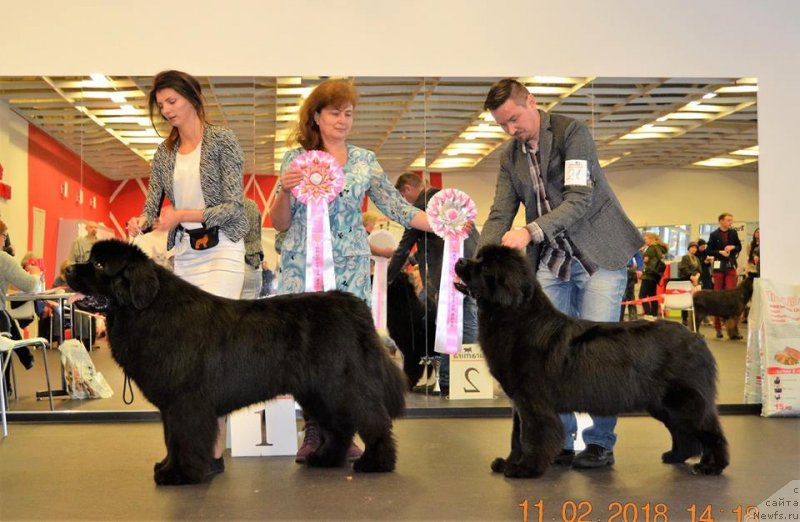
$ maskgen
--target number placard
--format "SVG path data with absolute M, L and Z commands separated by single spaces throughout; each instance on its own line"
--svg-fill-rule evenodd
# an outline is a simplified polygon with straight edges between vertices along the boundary
M 233 412 L 229 418 L 230 439 L 232 456 L 276 456 L 295 455 L 297 450 L 297 429 L 294 399 L 290 396 L 282 396 L 273 400 L 256 404 Z
M 479 399 L 493 399 L 493 391 L 494 381 L 490 373 L 483 353 L 478 344 L 463 344 L 459 352 L 450 356 L 450 400 Z

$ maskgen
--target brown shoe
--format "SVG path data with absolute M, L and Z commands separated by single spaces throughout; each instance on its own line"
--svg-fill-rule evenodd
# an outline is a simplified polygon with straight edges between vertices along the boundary
M 297 452 L 295 462 L 298 463 L 305 463 L 308 456 L 316 451 L 321 446 L 321 433 L 318 425 L 315 421 L 309 420 L 305 422 L 304 431 L 304 440 Z

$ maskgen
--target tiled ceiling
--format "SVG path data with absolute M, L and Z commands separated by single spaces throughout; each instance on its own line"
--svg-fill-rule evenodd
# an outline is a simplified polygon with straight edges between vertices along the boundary
M 600 158 L 608 170 L 658 168 L 735 168 L 757 172 L 757 86 L 754 78 L 617 78 L 595 77 L 522 77 L 542 108 L 586 121 L 594 134 Z M 360 98 L 350 142 L 375 151 L 385 170 L 393 177 L 407 170 L 497 173 L 499 148 L 508 138 L 482 109 L 486 93 L 497 78 L 479 77 L 354 77 Z M 118 180 L 149 175 L 148 163 L 160 139 L 150 123 L 146 101 L 152 77 L 36 77 L 0 77 L 0 96 L 14 111 L 84 158 L 89 165 L 107 177 Z M 274 174 L 286 149 L 285 140 L 296 119 L 297 107 L 321 77 L 200 77 L 206 101 L 208 121 L 234 129 L 246 154 L 246 172 Z M 166 136 L 168 128 L 158 129 Z

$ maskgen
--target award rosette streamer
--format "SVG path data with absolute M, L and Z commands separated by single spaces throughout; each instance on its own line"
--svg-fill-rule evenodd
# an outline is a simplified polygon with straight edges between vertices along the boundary
M 371 297 L 373 318 L 375 323 L 376 329 L 380 335 L 388 335 L 386 314 L 387 306 L 387 277 L 388 267 L 390 259 L 382 256 L 372 256 L 372 260 L 375 262 L 373 276 L 372 292 Z M 374 230 L 369 236 L 368 240 L 370 245 L 380 247 L 388 247 L 394 249 L 397 247 L 397 241 L 393 234 L 387 230 Z
M 462 341 L 463 295 L 455 289 L 453 282 L 455 278 L 454 268 L 458 259 L 463 256 L 463 241 L 468 235 L 468 223 L 476 219 L 477 213 L 473 200 L 464 192 L 454 189 L 444 189 L 435 194 L 427 204 L 427 212 L 433 232 L 444 240 L 444 249 L 437 315 L 436 335 L 434 349 L 440 353 L 454 354 L 459 351 Z
M 315 150 L 302 153 L 292 161 L 291 168 L 298 170 L 304 175 L 301 182 L 291 190 L 296 199 L 307 206 L 305 291 L 311 292 L 332 290 L 336 288 L 334 265 L 332 251 L 332 241 L 328 211 L 328 204 L 334 200 L 344 186 L 344 171 L 333 155 L 323 151 Z

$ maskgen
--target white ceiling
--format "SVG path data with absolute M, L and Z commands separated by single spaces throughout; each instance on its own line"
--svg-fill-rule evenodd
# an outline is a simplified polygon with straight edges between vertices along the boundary
M 593 131 L 601 161 L 615 160 L 606 169 L 683 168 L 715 156 L 736 164 L 737 169 L 757 172 L 757 156 L 730 155 L 735 151 L 757 146 L 756 84 L 754 79 L 730 78 L 684 78 L 520 77 L 535 95 L 540 107 L 585 121 Z M 350 142 L 374 151 L 391 178 L 410 169 L 444 172 L 498 172 L 497 148 L 507 139 L 493 122 L 482 118 L 485 95 L 498 78 L 448 77 L 354 77 L 360 98 Z M 17 113 L 68 147 L 104 176 L 116 180 L 149 175 L 148 162 L 159 140 L 148 120 L 147 97 L 152 77 L 0 77 L 0 97 Z M 321 78 L 231 77 L 204 77 L 200 79 L 207 104 L 208 121 L 234 129 L 247 156 L 245 171 L 273 175 L 285 149 L 285 139 L 295 120 L 297 108 L 303 97 Z M 110 94 L 125 98 L 112 102 Z

